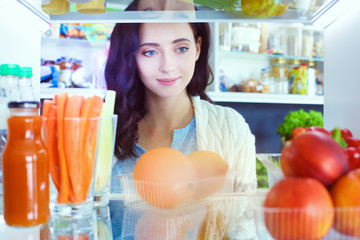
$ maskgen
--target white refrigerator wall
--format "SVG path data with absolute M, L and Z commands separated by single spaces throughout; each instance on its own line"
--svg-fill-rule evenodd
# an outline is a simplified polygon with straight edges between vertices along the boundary
M 360 136 L 360 50 L 360 7 L 355 8 L 350 12 L 348 12 L 325 29 L 325 48 L 324 91 L 324 119 L 326 128 L 331 129 L 336 126 L 349 128 L 358 139 Z
M 40 65 L 41 43 L 41 30 L 47 25 L 42 21 L 29 10 L 21 4 L 14 0 L 10 0 L 0 4 L 0 31 L 1 35 L 0 40 L 0 64 L 17 64 L 21 66 L 25 66 L 32 67 L 33 73 L 33 86 L 35 95 L 39 100 L 40 96 L 40 83 L 38 79 L 40 79 Z

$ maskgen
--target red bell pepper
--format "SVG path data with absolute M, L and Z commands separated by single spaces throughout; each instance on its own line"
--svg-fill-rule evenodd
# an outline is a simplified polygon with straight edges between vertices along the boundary
M 344 137 L 345 142 L 346 142 L 349 147 L 351 146 L 356 148 L 360 148 L 360 139 L 357 139 L 353 137 L 348 136 L 350 137 Z
M 360 148 L 356 148 L 351 146 L 352 147 L 349 147 L 345 148 L 345 153 L 346 153 L 349 165 L 349 171 L 359 168 L 360 168 Z

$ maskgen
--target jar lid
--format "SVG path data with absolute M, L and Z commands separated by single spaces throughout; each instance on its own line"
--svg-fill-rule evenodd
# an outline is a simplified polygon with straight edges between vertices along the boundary
M 8 103 L 8 108 L 38 108 L 40 107 L 40 103 L 36 101 L 25 101 L 17 102 L 13 101 Z
M 16 64 L 1 64 L 0 67 L 0 75 L 18 75 L 20 71 L 20 66 Z
M 19 75 L 19 77 L 27 77 L 29 78 L 33 76 L 32 73 L 32 68 L 30 67 L 21 67 Z

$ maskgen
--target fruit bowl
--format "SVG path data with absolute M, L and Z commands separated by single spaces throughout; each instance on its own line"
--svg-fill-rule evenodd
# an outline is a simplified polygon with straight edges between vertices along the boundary
M 323 231 L 323 227 L 320 223 L 308 218 L 304 217 L 304 213 L 305 209 L 297 208 L 270 208 L 262 207 L 268 190 L 259 190 L 248 195 L 250 207 L 253 211 L 257 234 L 259 239 L 264 240 L 271 240 L 275 239 L 279 240 L 284 239 L 293 239 L 291 240 L 303 239 L 346 240 L 360 240 L 360 207 L 335 208 L 319 209 L 313 209 L 312 212 L 319 216 L 325 216 L 328 211 L 334 211 L 335 215 L 335 219 L 330 230 L 325 234 L 319 238 L 313 236 L 319 236 L 319 231 Z

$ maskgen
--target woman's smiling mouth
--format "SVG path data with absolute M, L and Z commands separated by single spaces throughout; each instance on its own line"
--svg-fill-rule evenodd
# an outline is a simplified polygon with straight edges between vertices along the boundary
M 169 78 L 157 79 L 158 82 L 163 85 L 168 85 L 166 86 L 171 85 L 172 85 L 176 83 L 180 78 L 181 77 L 176 77 L 178 78 Z

